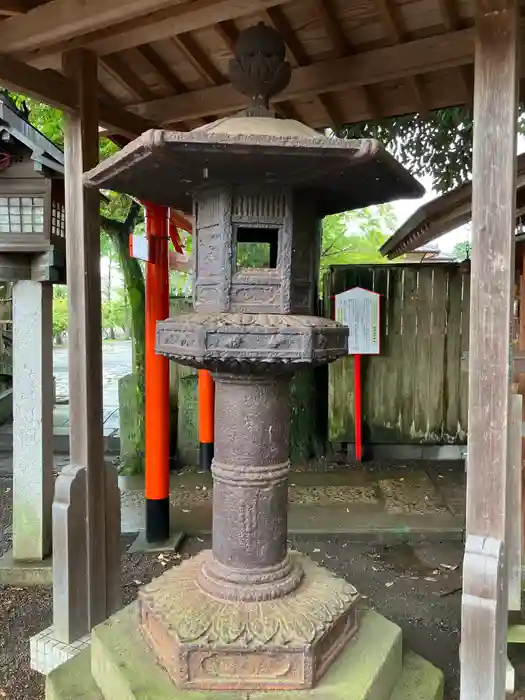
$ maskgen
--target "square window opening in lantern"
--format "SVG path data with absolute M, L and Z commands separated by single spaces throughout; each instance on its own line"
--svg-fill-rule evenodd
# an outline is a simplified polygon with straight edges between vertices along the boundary
M 270 228 L 239 226 L 236 230 L 236 266 L 237 270 L 264 269 L 275 269 L 277 266 L 278 252 L 278 236 L 279 232 L 278 228 Z

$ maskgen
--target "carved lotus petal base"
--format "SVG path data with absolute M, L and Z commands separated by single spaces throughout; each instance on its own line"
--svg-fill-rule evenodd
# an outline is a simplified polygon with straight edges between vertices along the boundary
M 320 567 L 303 555 L 291 551 L 290 556 L 305 573 L 302 582 L 294 592 L 282 598 L 257 602 L 226 601 L 212 597 L 199 586 L 198 581 L 201 566 L 211 557 L 211 552 L 204 552 L 170 571 L 144 588 L 139 595 L 142 632 L 155 653 L 159 662 L 167 671 L 178 687 L 190 689 L 218 690 L 247 689 L 307 689 L 314 686 L 357 630 L 358 624 L 358 593 L 353 586 Z

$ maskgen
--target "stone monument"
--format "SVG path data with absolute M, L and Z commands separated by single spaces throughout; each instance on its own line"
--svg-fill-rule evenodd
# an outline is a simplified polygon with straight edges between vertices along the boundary
M 234 86 L 252 100 L 247 111 L 187 133 L 150 131 L 87 174 L 87 184 L 129 193 L 146 200 L 194 211 L 194 311 L 157 324 L 157 351 L 182 364 L 212 371 L 216 384 L 216 437 L 213 467 L 213 547 L 174 568 L 141 590 L 138 604 L 131 613 L 140 632 L 140 647 L 164 672 L 163 692 L 150 690 L 150 698 L 194 698 L 194 691 L 210 691 L 209 697 L 250 697 L 257 691 L 306 691 L 318 685 L 338 655 L 345 649 L 359 630 L 359 597 L 355 587 L 287 547 L 287 477 L 289 469 L 289 381 L 296 370 L 330 362 L 346 353 L 348 330 L 330 319 L 315 317 L 322 219 L 325 215 L 422 193 L 419 185 L 377 142 L 331 139 L 295 121 L 276 119 L 268 104 L 271 97 L 286 87 L 291 77 L 283 41 L 277 32 L 261 24 L 242 32 L 229 72 Z M 92 658 L 91 670 L 105 698 L 110 696 L 106 678 Z

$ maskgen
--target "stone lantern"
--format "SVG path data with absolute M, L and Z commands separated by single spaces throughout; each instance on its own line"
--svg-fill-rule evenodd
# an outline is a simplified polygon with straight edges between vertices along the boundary
M 157 351 L 182 364 L 213 371 L 216 384 L 216 437 L 213 467 L 213 547 L 168 572 L 140 591 L 138 624 L 157 661 L 180 689 L 233 690 L 307 689 L 316 685 L 359 627 L 357 589 L 287 547 L 287 477 L 289 469 L 289 382 L 295 370 L 324 364 L 346 354 L 348 330 L 331 320 L 313 315 L 316 306 L 322 218 L 329 214 L 421 194 L 421 187 L 376 141 L 329 138 L 295 121 L 276 119 L 269 109 L 269 97 L 286 88 L 291 75 L 282 40 L 274 30 L 260 24 L 242 33 L 230 71 L 233 84 L 253 102 L 243 113 L 188 132 L 149 131 L 86 175 L 87 184 L 130 193 L 142 199 L 194 212 L 194 311 L 157 324 Z
M 63 163 L 63 153 L 46 138 L 30 125 L 5 95 L 0 95 L 0 277 L 1 281 L 32 280 L 42 282 L 65 282 L 65 225 Z

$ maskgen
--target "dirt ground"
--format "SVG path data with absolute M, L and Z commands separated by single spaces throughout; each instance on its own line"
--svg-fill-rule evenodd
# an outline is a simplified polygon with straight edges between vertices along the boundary
M 367 599 L 368 604 L 401 626 L 405 634 L 405 644 L 443 669 L 446 677 L 446 700 L 459 700 L 458 651 L 460 608 L 460 566 L 463 546 L 459 543 L 436 543 L 414 546 L 403 544 L 393 546 L 355 545 L 347 537 L 325 538 L 304 536 L 295 538 L 290 543 L 292 547 L 308 554 L 315 560 L 349 579 Z M 29 638 L 52 622 L 52 590 L 42 588 L 24 589 L 0 586 L 0 697 L 12 700 L 42 700 L 44 680 L 29 669 Z M 126 550 L 132 538 L 123 538 L 122 575 L 124 603 L 130 603 L 134 599 L 140 586 L 187 557 L 210 545 L 209 538 L 194 538 L 187 540 L 180 555 L 129 555 Z M 9 547 L 10 536 L 10 503 L 11 483 L 9 479 L 0 479 L 0 553 Z M 525 665 L 517 658 L 518 674 L 521 666 L 525 675 Z

